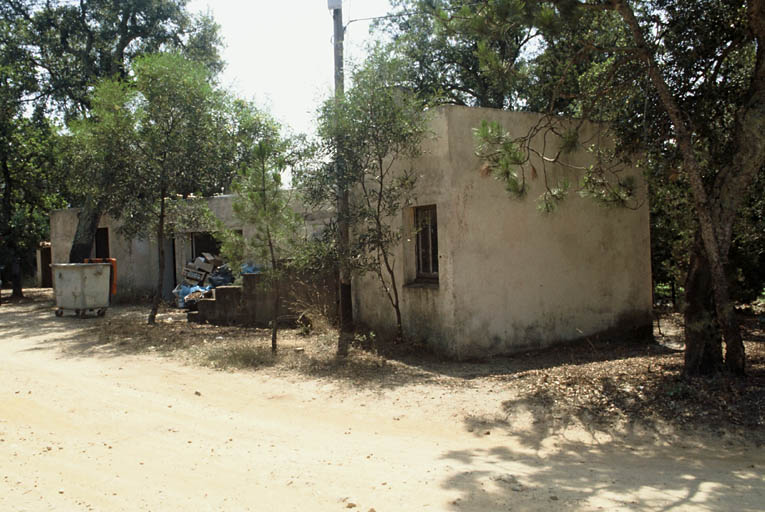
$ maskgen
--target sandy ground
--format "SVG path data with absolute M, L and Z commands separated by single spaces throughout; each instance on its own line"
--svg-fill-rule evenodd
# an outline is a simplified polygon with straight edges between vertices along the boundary
M 302 375 L 282 376 L 253 371 L 225 372 L 192 366 L 158 355 L 132 355 L 66 350 L 85 341 L 83 328 L 105 319 L 55 318 L 50 303 L 40 301 L 0 306 L 0 510 L 16 511 L 61 510 L 302 510 L 418 511 L 571 510 L 718 510 L 752 511 L 765 509 L 765 450 L 730 438 L 625 429 L 616 434 L 573 425 L 560 430 L 541 423 L 529 411 L 517 410 L 493 427 L 472 420 L 499 414 L 503 402 L 513 397 L 512 385 L 453 387 L 434 381 L 355 387 L 348 383 Z

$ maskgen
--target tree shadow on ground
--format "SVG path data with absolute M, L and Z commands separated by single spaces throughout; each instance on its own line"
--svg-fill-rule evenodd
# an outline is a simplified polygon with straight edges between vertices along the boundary
M 78 318 L 68 311 L 63 317 L 56 317 L 52 296 L 50 292 L 34 295 L 28 299 L 3 307 L 0 334 L 5 337 L 40 338 L 33 347 L 24 350 L 55 350 L 70 358 L 93 357 L 107 358 L 146 353 L 168 356 L 174 355 L 191 363 L 218 369 L 264 370 L 275 369 L 296 372 L 314 378 L 357 386 L 390 388 L 431 379 L 431 375 L 353 346 L 348 358 L 335 358 L 336 333 L 330 332 L 320 335 L 302 336 L 297 329 L 281 329 L 279 333 L 279 352 L 271 353 L 270 329 L 188 323 L 185 312 L 172 308 L 162 308 L 155 325 L 146 325 L 148 307 L 118 305 L 109 309 L 103 318 L 90 313 L 84 318 Z
M 86 318 L 80 318 L 69 312 L 60 318 L 55 315 L 56 309 L 50 291 L 39 290 L 25 291 L 26 297 L 22 299 L 16 299 L 3 303 L 0 309 L 0 332 L 4 341 L 15 337 L 27 338 L 40 337 L 44 340 L 35 348 L 42 350 L 47 348 L 75 342 L 99 324 L 102 319 L 93 314 L 89 314 Z
M 445 452 L 442 457 L 449 466 L 449 474 L 440 482 L 443 488 L 455 491 L 460 496 L 451 503 L 451 509 L 465 511 L 506 510 L 568 510 L 577 509 L 596 510 L 669 510 L 698 507 L 707 510 L 760 510 L 765 492 L 765 485 L 761 477 L 764 460 L 762 453 L 747 452 L 743 447 L 727 447 L 728 451 L 720 452 L 721 442 L 711 443 L 681 440 L 657 444 L 653 438 L 630 433 L 626 441 L 609 439 L 571 440 L 563 436 L 550 437 L 540 431 L 533 439 L 514 438 L 521 445 L 517 449 L 512 441 L 489 448 Z M 549 445 L 539 448 L 544 441 Z
M 691 436 L 700 430 L 734 436 L 760 448 L 765 442 L 765 346 L 747 342 L 750 363 L 747 377 L 743 379 L 723 374 L 705 378 L 687 378 L 682 374 L 682 358 L 675 356 L 637 358 L 633 361 L 621 360 L 615 362 L 569 365 L 532 371 L 515 375 L 512 385 L 517 392 L 514 398 L 502 402 L 500 410 L 488 415 L 465 417 L 465 429 L 477 435 L 486 431 L 497 430 L 520 437 L 525 445 L 539 449 L 534 443 L 575 425 L 592 433 L 615 431 L 616 426 L 631 434 L 637 429 L 660 436 L 667 427 Z M 519 422 L 535 425 L 532 430 L 517 434 L 513 426 Z
M 606 338 L 581 340 L 543 350 L 482 361 L 448 362 L 411 345 L 389 344 L 368 336 L 356 336 L 348 358 L 335 358 L 336 332 L 303 336 L 296 330 L 280 330 L 278 354 L 270 353 L 270 330 L 190 324 L 181 310 L 163 309 L 155 326 L 146 325 L 146 306 L 116 306 L 102 318 L 55 317 L 51 292 L 39 294 L 23 302 L 3 306 L 0 333 L 4 336 L 40 336 L 33 350 L 59 350 L 65 357 L 113 357 L 143 353 L 173 355 L 207 367 L 291 372 L 344 385 L 382 391 L 410 385 L 431 384 L 458 389 L 474 384 L 515 391 L 515 401 L 489 418 L 469 417 L 475 430 L 485 423 L 505 423 L 514 410 L 539 403 L 549 415 L 580 420 L 584 424 L 640 417 L 647 422 L 667 422 L 677 425 L 691 424 L 720 425 L 765 430 L 765 344 L 747 339 L 749 374 L 747 379 L 687 379 L 682 377 L 682 354 L 644 338 Z

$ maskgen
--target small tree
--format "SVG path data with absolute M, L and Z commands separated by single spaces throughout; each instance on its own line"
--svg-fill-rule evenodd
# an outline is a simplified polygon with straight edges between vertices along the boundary
M 86 117 L 71 120 L 68 125 L 70 135 L 63 137 L 61 143 L 64 163 L 69 169 L 71 194 L 73 202 L 82 206 L 72 246 L 78 245 L 78 240 L 90 233 L 95 235 L 102 213 L 108 213 L 117 219 L 123 214 L 123 206 L 134 199 L 133 183 L 137 167 L 136 150 L 137 146 L 136 127 L 142 114 L 138 104 L 139 95 L 131 84 L 114 80 L 104 80 L 97 85 L 89 101 L 92 106 L 90 114 Z M 81 252 L 83 258 L 90 254 L 92 239 Z M 98 216 L 89 214 L 98 211 Z
M 329 154 L 335 155 L 343 165 L 340 173 L 318 172 L 303 182 L 309 199 L 323 198 L 328 203 L 335 198 L 335 191 L 344 180 L 351 193 L 348 221 L 354 234 L 348 257 L 352 270 L 357 273 L 371 272 L 376 275 L 395 313 L 397 334 L 403 338 L 399 285 L 397 281 L 395 250 L 402 240 L 402 232 L 392 224 L 393 217 L 400 213 L 401 208 L 412 200 L 415 177 L 405 166 L 405 161 L 419 155 L 425 134 L 425 107 L 405 85 L 401 62 L 388 58 L 380 48 L 374 48 L 365 64 L 353 73 L 350 88 L 343 99 L 333 99 L 324 103 L 319 116 L 319 131 Z M 325 193 L 316 194 L 317 187 Z M 343 353 L 343 347 L 339 346 L 338 352 Z
M 158 274 L 156 288 L 148 321 L 154 323 L 161 298 L 165 267 L 164 242 L 168 235 L 167 228 L 172 212 L 176 212 L 187 203 L 186 199 L 195 195 L 209 195 L 223 190 L 231 181 L 233 155 L 231 137 L 233 127 L 227 97 L 208 83 L 209 75 L 203 65 L 191 61 L 178 54 L 167 53 L 145 56 L 135 60 L 132 67 L 132 81 L 126 85 L 108 79 L 98 86 L 93 99 L 93 116 L 79 128 L 81 139 L 89 144 L 89 159 L 112 169 L 119 168 L 111 183 L 113 211 L 123 222 L 122 231 L 126 236 L 154 237 L 158 246 Z
M 238 174 L 232 186 L 236 195 L 233 202 L 234 214 L 242 223 L 252 227 L 255 233 L 247 238 L 236 232 L 224 231 L 224 243 L 222 249 L 228 260 L 236 262 L 253 261 L 260 263 L 269 262 L 264 274 L 266 286 L 272 291 L 274 299 L 271 326 L 272 353 L 277 351 L 278 322 L 280 314 L 282 295 L 281 283 L 284 270 L 282 260 L 289 255 L 297 236 L 299 219 L 291 205 L 289 192 L 282 188 L 282 174 L 301 157 L 294 140 L 282 136 L 280 127 L 274 120 L 251 105 L 239 101 L 236 108 L 239 127 L 238 139 L 239 155 L 239 165 Z

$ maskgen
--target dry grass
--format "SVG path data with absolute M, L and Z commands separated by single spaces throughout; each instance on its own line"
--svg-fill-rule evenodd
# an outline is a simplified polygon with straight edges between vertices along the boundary
M 335 358 L 336 334 L 332 330 L 304 336 L 298 329 L 280 330 L 279 351 L 274 355 L 270 348 L 270 331 L 263 329 L 212 326 L 187 323 L 185 313 L 172 309 L 161 310 L 156 326 L 146 325 L 147 307 L 130 306 L 111 309 L 105 318 L 93 322 L 91 341 L 69 347 L 81 353 L 94 350 L 118 353 L 150 352 L 183 359 L 190 363 L 225 370 L 266 371 L 277 376 L 326 379 L 356 387 L 387 388 L 426 383 L 437 385 L 445 389 L 463 387 L 510 390 L 515 398 L 504 403 L 505 414 L 530 405 L 543 416 L 540 420 L 580 421 L 586 424 L 608 425 L 626 421 L 654 425 L 661 423 L 679 427 L 712 429 L 716 431 L 737 432 L 759 443 L 765 441 L 765 330 L 755 314 L 741 315 L 748 359 L 748 375 L 744 380 L 723 375 L 712 378 L 689 379 L 683 376 L 682 330 L 677 315 L 663 315 L 656 343 L 651 340 L 624 341 L 619 339 L 587 340 L 542 351 L 471 363 L 443 361 L 413 346 L 386 345 L 380 340 L 357 338 L 347 359 Z M 47 298 L 34 296 L 28 300 L 39 303 Z
M 155 326 L 146 325 L 147 307 L 132 306 L 113 309 L 94 332 L 99 340 L 94 344 L 100 350 L 134 353 L 150 352 L 180 358 L 190 363 L 222 370 L 268 370 L 273 373 L 305 375 L 362 385 L 372 385 L 394 374 L 404 380 L 425 375 L 417 368 L 389 360 L 373 351 L 362 349 L 363 339 L 359 338 L 353 343 L 348 357 L 340 360 L 335 357 L 337 332 L 326 328 L 306 336 L 301 329 L 279 329 L 277 354 L 271 351 L 271 333 L 270 329 L 215 326 L 187 322 L 185 313 L 174 309 L 160 309 Z

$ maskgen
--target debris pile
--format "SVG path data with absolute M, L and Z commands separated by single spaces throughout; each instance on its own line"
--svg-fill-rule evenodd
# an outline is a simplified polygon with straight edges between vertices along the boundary
M 216 287 L 231 284 L 234 280 L 233 274 L 228 266 L 218 257 L 205 252 L 194 260 L 185 265 L 182 272 L 183 280 L 173 291 L 178 307 L 196 310 L 197 302 L 203 298 L 212 297 L 212 289 Z

